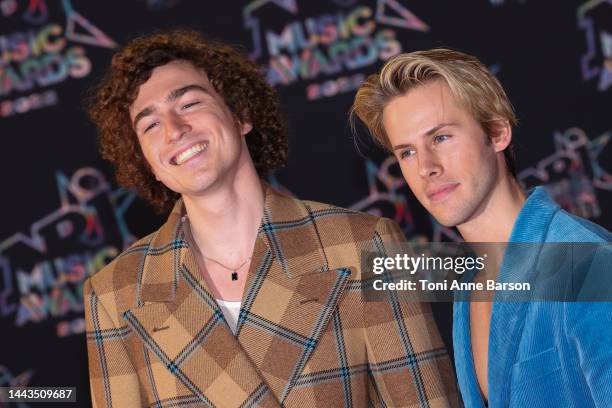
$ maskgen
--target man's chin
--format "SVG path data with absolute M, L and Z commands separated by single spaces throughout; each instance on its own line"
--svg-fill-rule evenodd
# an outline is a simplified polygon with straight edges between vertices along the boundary
M 436 218 L 437 223 L 445 227 L 451 228 L 456 226 L 459 225 L 459 222 L 447 221 L 440 220 Z
M 432 214 L 432 215 L 437 222 L 439 224 L 445 227 L 455 227 L 460 224 L 461 224 L 461 219 L 458 217 L 454 217 L 450 216 L 447 214 L 437 214 L 439 215 Z

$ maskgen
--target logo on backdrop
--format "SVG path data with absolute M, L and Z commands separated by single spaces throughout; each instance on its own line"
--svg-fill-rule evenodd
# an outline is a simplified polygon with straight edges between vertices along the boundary
M 146 2 L 147 9 L 151 11 L 161 11 L 169 9 L 174 7 L 178 5 L 180 1 L 181 0 L 145 0 Z
M 397 0 L 378 0 L 357 2 L 353 0 L 337 0 L 330 2 L 331 10 L 317 15 L 305 15 L 300 12 L 297 0 L 252 0 L 243 9 L 243 21 L 245 29 L 251 32 L 252 42 L 251 56 L 264 66 L 269 84 L 277 86 L 287 86 L 298 83 L 306 83 L 306 99 L 313 100 L 329 97 L 357 89 L 366 77 L 359 70 L 390 58 L 403 50 L 397 38 L 397 29 L 425 32 L 429 30 L 427 24 Z
M 28 386 L 33 375 L 33 370 L 28 370 L 18 375 L 14 376 L 8 368 L 0 364 L 0 387 L 28 387 Z M 18 408 L 25 408 L 29 407 L 28 405 L 21 403 L 17 403 L 14 405 Z M 6 394 L 3 399 L 1 400 L 6 400 Z M 4 406 L 1 402 L 0 407 Z M 5 391 L 0 390 L 0 393 Z
M 136 239 L 128 229 L 124 216 L 135 197 L 135 193 L 123 189 L 113 190 L 100 171 L 93 168 L 80 168 L 68 179 L 62 172 L 56 175 L 60 201 L 59 207 L 32 224 L 27 232 L 18 232 L 0 242 L 0 318 L 12 319 L 16 327 L 50 321 L 58 322 L 56 328 L 57 336 L 62 337 L 84 331 L 82 282 L 88 277 L 104 266 Z
M 506 0 L 489 0 L 490 4 L 496 7 L 504 5 L 506 2 Z M 514 0 L 514 2 L 517 2 L 522 5 L 523 4 L 528 0 Z
M 612 0 L 590 0 L 583 3 L 577 10 L 578 27 L 584 31 L 586 43 L 586 51 L 581 58 L 581 69 L 583 80 L 596 82 L 598 91 L 606 91 L 612 84 L 612 34 L 609 23 L 612 16 Z
M 68 80 L 86 77 L 91 72 L 91 62 L 87 55 L 85 46 L 112 48 L 116 46 L 113 40 L 72 7 L 71 0 L 62 0 L 60 13 L 64 16 L 61 20 L 55 21 L 50 18 L 50 10 L 45 0 L 0 0 L 0 21 L 8 19 L 18 19 L 25 28 L 7 33 L 0 33 L 0 117 L 26 113 L 35 109 L 39 109 L 57 104 L 59 100 L 57 93 L 53 86 Z M 15 94 L 23 95 L 15 98 Z
M 518 175 L 519 180 L 525 189 L 538 185 L 544 185 L 557 203 L 570 212 L 585 218 L 596 218 L 602 215 L 595 189 L 612 190 L 612 175 L 599 163 L 599 157 L 612 137 L 612 132 L 608 131 L 591 140 L 587 136 L 585 131 L 579 128 L 571 128 L 562 132 L 556 131 L 553 137 L 555 148 L 555 152 L 541 160 L 533 166 L 523 170 Z

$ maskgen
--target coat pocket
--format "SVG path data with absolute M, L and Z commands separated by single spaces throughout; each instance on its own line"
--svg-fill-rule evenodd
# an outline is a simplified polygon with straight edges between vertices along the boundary
M 568 406 L 566 398 L 563 391 L 563 382 L 561 372 L 561 366 L 558 351 L 554 346 L 527 358 L 514 364 L 512 368 L 512 376 L 510 390 L 510 399 L 508 407 L 513 408 L 533 407 L 544 408 L 558 408 Z
M 560 361 L 557 349 L 552 347 L 518 362 L 513 365 L 512 370 L 512 384 L 517 385 L 538 379 L 554 372 L 560 369 Z

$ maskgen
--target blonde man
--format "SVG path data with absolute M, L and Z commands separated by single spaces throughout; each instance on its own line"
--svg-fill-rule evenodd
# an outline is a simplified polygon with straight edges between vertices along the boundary
M 467 242 L 584 242 L 609 243 L 611 236 L 608 231 L 583 219 L 571 215 L 559 208 L 540 186 L 526 195 L 516 180 L 512 147 L 512 126 L 517 122 L 512 107 L 500 83 L 477 58 L 450 49 L 434 49 L 400 55 L 387 62 L 380 72 L 368 78 L 357 93 L 351 114 L 364 122 L 374 138 L 396 156 L 405 179 L 420 203 L 444 226 L 455 226 Z M 467 407 L 527 407 L 599 407 L 608 406 L 612 400 L 612 352 L 608 344 L 612 338 L 612 309 L 608 302 L 586 303 L 537 302 L 455 302 L 453 331 L 456 367 L 461 393 Z M 497 280 L 520 279 L 518 269 L 502 265 Z M 604 251 L 601 266 L 612 260 L 609 251 Z

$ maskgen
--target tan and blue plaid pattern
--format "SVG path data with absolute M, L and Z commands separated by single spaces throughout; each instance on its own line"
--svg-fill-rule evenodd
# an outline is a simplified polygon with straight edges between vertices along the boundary
M 196 260 L 186 241 L 182 202 L 178 203 L 166 222 L 158 231 L 139 241 L 84 284 L 90 377 L 94 407 L 367 407 L 439 407 L 458 406 L 454 375 L 446 352 L 427 305 L 401 302 L 391 293 L 387 302 L 364 302 L 361 292 L 361 250 L 385 251 L 385 245 L 405 239 L 396 224 L 388 220 L 322 204 L 297 200 L 284 195 L 266 185 L 265 211 L 253 255 L 241 308 L 236 336 L 232 333 L 198 269 Z

